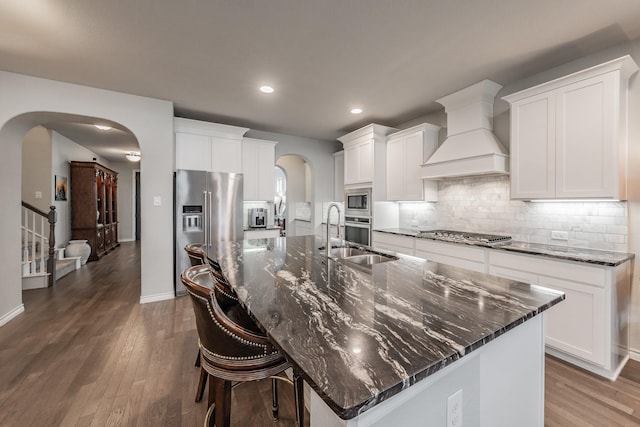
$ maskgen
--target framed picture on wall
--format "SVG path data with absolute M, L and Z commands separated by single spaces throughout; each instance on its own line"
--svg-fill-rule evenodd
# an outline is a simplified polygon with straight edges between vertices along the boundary
M 55 201 L 66 201 L 67 199 L 68 186 L 67 181 L 67 177 L 64 177 L 56 175 L 55 178 Z

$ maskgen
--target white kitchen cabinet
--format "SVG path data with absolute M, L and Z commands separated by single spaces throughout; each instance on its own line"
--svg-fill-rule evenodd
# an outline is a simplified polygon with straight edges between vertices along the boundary
M 254 229 L 250 230 L 244 230 L 244 240 L 253 239 L 260 239 L 273 238 L 280 237 L 280 229 Z
M 373 200 L 382 201 L 386 200 L 386 159 L 387 155 L 386 144 L 386 136 L 397 129 L 375 124 L 371 124 L 337 139 L 344 145 L 344 187 L 372 187 Z
M 443 242 L 426 239 L 416 239 L 415 244 L 415 256 L 427 260 L 467 269 L 483 273 L 487 271 L 486 262 L 486 250 L 483 248 L 454 243 Z
M 416 239 L 413 237 L 374 231 L 372 234 L 372 247 L 409 255 L 414 255 L 414 243 Z
M 511 197 L 515 199 L 527 199 L 556 198 L 560 199 L 583 198 L 594 198 L 626 200 L 627 152 L 627 98 L 628 78 L 639 68 L 631 58 L 627 56 L 503 97 L 511 104 Z
M 341 151 L 334 153 L 334 201 L 344 202 L 344 173 L 345 169 L 344 156 L 344 151 Z
M 275 146 L 278 142 L 246 138 L 243 139 L 242 165 L 244 192 L 243 199 L 251 201 L 273 201 L 274 197 L 275 183 L 274 179 L 275 157 Z
M 547 352 L 595 373 L 614 380 L 628 358 L 629 345 L 627 332 L 629 326 L 628 309 L 630 294 L 630 262 L 616 267 L 610 267 L 558 261 L 535 256 L 523 255 L 494 250 L 489 250 L 489 273 L 501 277 L 523 281 L 535 285 L 557 290 L 565 293 L 565 301 L 548 310 L 546 318 L 545 332 Z
M 387 200 L 394 201 L 438 201 L 438 183 L 434 181 L 426 181 L 421 178 L 421 166 L 437 148 L 439 127 L 425 123 L 396 133 L 389 134 L 387 144 Z
M 204 135 L 200 135 L 177 132 L 175 133 L 176 153 L 176 169 L 181 169 L 207 171 L 211 171 L 211 137 Z
M 216 172 L 229 173 L 243 173 L 242 160 L 242 153 L 243 149 L 242 145 L 242 141 L 236 139 L 216 137 L 211 137 L 211 170 Z
M 181 169 L 200 170 L 213 172 L 242 173 L 242 136 L 250 129 L 180 118 L 174 118 L 175 146 L 175 169 Z
M 372 172 L 373 148 L 373 140 L 368 140 L 345 148 L 344 153 L 345 151 L 345 185 L 368 183 L 372 182 L 373 178 Z

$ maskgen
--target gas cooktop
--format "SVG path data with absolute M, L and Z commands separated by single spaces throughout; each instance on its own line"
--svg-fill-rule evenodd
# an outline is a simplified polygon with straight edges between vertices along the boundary
M 469 242 L 471 243 L 475 242 L 480 243 L 500 243 L 509 242 L 512 238 L 509 236 L 494 235 L 488 234 L 448 230 L 430 230 L 418 233 L 418 237 L 425 237 L 444 240 Z

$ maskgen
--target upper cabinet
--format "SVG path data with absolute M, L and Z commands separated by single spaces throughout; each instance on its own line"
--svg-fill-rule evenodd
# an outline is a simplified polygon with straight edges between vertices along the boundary
M 387 155 L 386 144 L 386 136 L 397 129 L 375 124 L 371 124 L 337 139 L 344 145 L 344 187 L 372 187 L 375 200 L 386 200 L 386 159 Z
M 274 190 L 275 146 L 278 142 L 246 138 L 245 137 L 243 142 L 242 165 L 244 189 L 244 200 L 257 201 L 274 201 Z
M 434 181 L 426 181 L 421 178 L 421 166 L 437 148 L 439 127 L 425 123 L 399 132 L 388 135 L 387 150 L 387 200 L 400 201 L 438 201 L 438 183 Z
M 275 142 L 242 137 L 250 129 L 180 118 L 174 118 L 174 122 L 176 157 L 176 169 L 184 169 L 228 173 L 243 173 L 243 186 L 244 200 L 255 201 L 274 201 Z
M 333 154 L 334 156 L 334 201 L 344 201 L 344 173 L 345 169 L 344 162 L 344 151 L 340 151 Z
M 174 118 L 176 169 L 184 169 L 231 173 L 242 173 L 242 143 L 243 135 L 250 129 L 180 118 Z
M 627 100 L 628 78 L 639 68 L 629 55 L 513 94 L 503 98 L 511 104 L 511 198 L 516 199 L 553 199 L 592 198 L 626 200 L 627 158 Z

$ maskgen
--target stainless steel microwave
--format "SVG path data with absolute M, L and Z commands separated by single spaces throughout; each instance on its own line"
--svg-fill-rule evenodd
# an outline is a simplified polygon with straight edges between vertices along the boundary
M 371 217 L 372 208 L 371 203 L 371 188 L 361 188 L 359 189 L 349 189 L 345 191 L 345 215 L 367 217 Z

